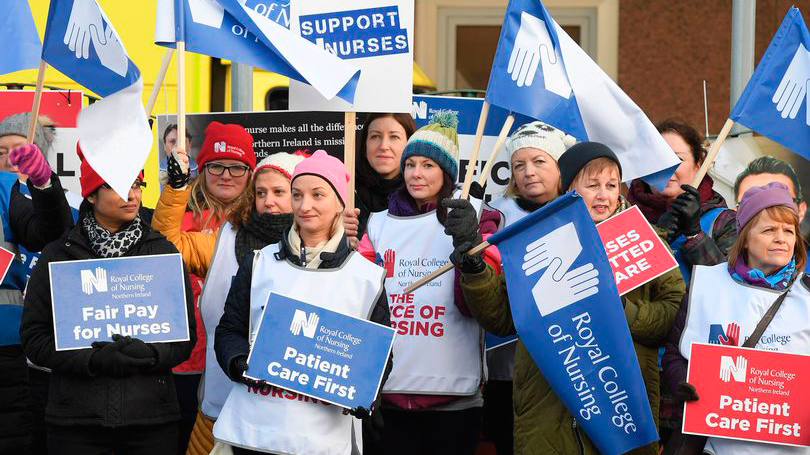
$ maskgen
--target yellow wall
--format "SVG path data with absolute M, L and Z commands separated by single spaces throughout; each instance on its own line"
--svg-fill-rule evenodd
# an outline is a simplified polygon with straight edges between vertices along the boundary
M 141 71 L 144 87 L 143 99 L 145 104 L 154 85 L 161 62 L 166 49 L 153 43 L 156 1 L 97 0 L 115 27 L 130 57 Z M 210 108 L 210 57 L 186 53 L 186 112 L 208 112 Z M 174 57 L 165 82 L 165 93 L 160 93 L 152 114 L 176 113 L 177 73 Z M 41 38 L 44 36 L 49 4 L 49 0 L 28 0 Z M 56 70 L 49 68 L 46 73 L 45 84 L 66 89 L 84 90 L 83 88 Z M 0 76 L 0 82 L 10 82 L 35 83 L 37 75 L 35 69 Z M 150 182 L 157 182 L 157 144 L 156 141 L 146 165 L 146 179 Z M 158 197 L 158 184 L 148 186 L 144 194 L 144 205 L 154 206 Z

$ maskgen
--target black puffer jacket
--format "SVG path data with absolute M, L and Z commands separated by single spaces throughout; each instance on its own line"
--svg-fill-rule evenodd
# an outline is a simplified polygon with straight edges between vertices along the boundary
M 89 363 L 93 349 L 85 349 L 55 352 L 49 268 L 50 262 L 90 259 L 97 259 L 98 255 L 93 252 L 80 224 L 45 248 L 32 274 L 26 295 L 20 332 L 22 344 L 28 358 L 36 364 L 52 369 L 46 415 L 46 422 L 61 425 L 91 425 L 114 426 L 157 424 L 178 420 L 180 415 L 171 368 L 187 359 L 196 340 L 196 335 L 192 293 L 188 275 L 184 272 L 187 311 L 191 338 L 190 342 L 152 343 L 158 355 L 157 364 L 148 371 L 124 378 L 117 378 L 90 374 Z M 177 253 L 175 247 L 145 223 L 143 237 L 126 253 L 124 257 Z

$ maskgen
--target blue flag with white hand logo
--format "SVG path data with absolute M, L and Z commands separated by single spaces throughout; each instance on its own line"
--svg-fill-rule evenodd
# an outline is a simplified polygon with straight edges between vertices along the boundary
M 129 58 L 119 36 L 110 21 L 95 0 L 51 0 L 42 52 L 42 59 L 52 66 L 78 83 L 103 97 L 132 86 L 140 77 L 139 69 Z
M 791 7 L 768 47 L 744 91 L 731 113 L 730 119 L 743 125 L 775 141 L 801 155 L 806 159 L 810 159 L 810 75 L 810 34 L 797 7 Z
M 13 45 L 7 47 L 0 55 L 0 74 L 6 74 L 22 70 L 38 68 L 42 48 L 35 24 L 27 1 L 15 0 L 0 0 L 0 10 L 4 11 L 0 19 L 0 30 L 4 31 L 7 37 L 13 37 Z
M 360 73 L 358 68 L 289 30 L 289 1 L 221 0 L 190 1 L 186 0 L 158 0 L 155 43 L 162 46 L 176 48 L 176 41 L 185 41 L 187 51 L 239 62 L 280 74 L 314 86 L 327 100 L 337 96 L 352 103 Z M 183 13 L 182 21 L 176 20 L 180 9 Z M 176 23 L 183 24 L 183 31 L 175 27 Z
M 486 100 L 492 104 L 550 124 L 573 136 L 579 141 L 597 141 L 605 144 L 615 152 L 622 165 L 623 182 L 643 177 L 645 181 L 660 188 L 664 187 L 680 161 L 643 112 L 550 16 L 539 0 L 510 0 L 501 32 L 487 88 Z
M 571 191 L 489 238 L 489 243 L 496 245 L 501 253 L 514 325 L 520 338 L 545 378 L 600 452 L 605 455 L 618 455 L 658 440 L 656 428 L 626 319 L 607 256 L 595 226 L 581 198 Z

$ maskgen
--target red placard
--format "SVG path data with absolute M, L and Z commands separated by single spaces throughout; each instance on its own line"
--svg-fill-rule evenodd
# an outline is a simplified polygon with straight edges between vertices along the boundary
M 42 94 L 42 99 L 39 114 L 48 117 L 55 122 L 57 127 L 64 128 L 75 128 L 77 116 L 82 108 L 82 91 L 51 91 L 45 90 Z M 31 112 L 34 94 L 33 90 L 9 90 L 0 92 L 0 119 L 18 113 Z
M 7 273 L 15 257 L 14 253 L 1 247 L 0 248 L 0 283 L 4 280 Z
M 622 295 L 640 286 L 677 267 L 677 262 L 667 247 L 640 211 L 636 205 L 598 224 L 597 229 L 604 246 L 613 271 L 619 293 Z
M 799 395 L 810 387 L 810 356 L 722 345 L 694 343 L 691 348 L 688 376 L 688 382 L 694 385 L 700 399 L 686 404 L 684 412 L 683 432 L 688 433 L 787 445 L 810 446 L 810 403 Z

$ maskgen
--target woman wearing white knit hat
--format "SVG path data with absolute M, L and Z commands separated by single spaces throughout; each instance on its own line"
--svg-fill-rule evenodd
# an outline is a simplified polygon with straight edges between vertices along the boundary
M 248 197 L 241 199 L 242 203 L 230 210 L 230 220 L 213 233 L 180 231 L 186 204 L 182 198 L 161 198 L 154 212 L 153 226 L 167 237 L 179 250 L 191 273 L 206 278 L 205 288 L 199 300 L 199 314 L 206 332 L 197 343 L 205 343 L 205 365 L 199 413 L 192 432 L 189 454 L 208 453 L 204 448 L 213 446 L 212 427 L 230 390 L 231 382 L 218 366 L 214 349 L 214 331 L 223 313 L 225 300 L 233 277 L 243 256 L 279 241 L 284 231 L 292 225 L 290 181 L 296 165 L 307 156 L 297 151 L 295 154 L 276 153 L 265 158 L 256 165 L 252 183 L 247 189 Z M 180 153 L 181 164 L 171 155 L 168 159 L 169 186 L 164 191 L 190 193 L 187 189 L 188 174 L 187 155 Z

